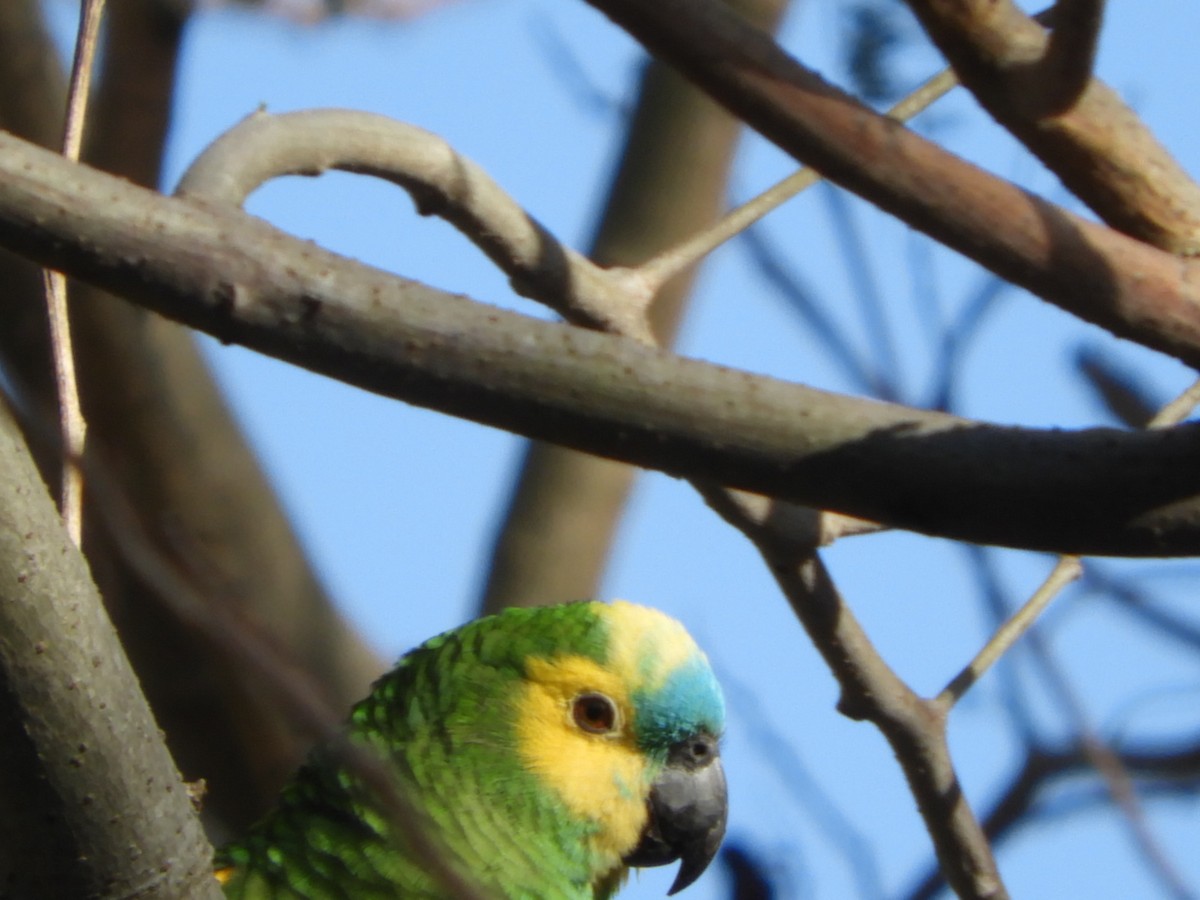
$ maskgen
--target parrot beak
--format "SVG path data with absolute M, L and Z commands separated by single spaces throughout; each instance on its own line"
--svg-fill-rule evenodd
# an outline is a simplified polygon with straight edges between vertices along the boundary
M 666 767 L 652 786 L 648 800 L 649 820 L 640 842 L 623 860 L 630 867 L 652 867 L 681 861 L 681 866 L 668 894 L 673 895 L 690 885 L 703 873 L 715 855 L 725 833 L 727 814 L 727 793 L 726 782 L 715 739 L 709 735 L 700 734 L 678 743 L 671 749 Z

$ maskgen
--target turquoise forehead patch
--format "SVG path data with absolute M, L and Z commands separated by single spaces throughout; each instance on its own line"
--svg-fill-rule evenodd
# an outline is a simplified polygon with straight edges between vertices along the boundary
M 695 656 L 669 674 L 655 690 L 634 692 L 635 730 L 639 744 L 645 747 L 664 749 L 692 735 L 703 732 L 719 737 L 724 728 L 725 710 L 723 697 L 715 676 L 706 660 L 700 656 Z

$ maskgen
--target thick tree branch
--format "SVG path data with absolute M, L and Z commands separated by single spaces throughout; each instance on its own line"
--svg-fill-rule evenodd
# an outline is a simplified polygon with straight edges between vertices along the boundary
M 666 61 L 678 67 L 746 122 L 801 162 L 1001 276 L 1080 317 L 1127 338 L 1200 365 L 1200 298 L 1176 260 L 1098 224 L 1088 222 L 981 170 L 859 103 L 795 61 L 766 35 L 728 12 L 718 0 L 588 0 Z
M 202 330 L 380 393 L 506 429 L 685 476 L 703 478 L 910 529 L 980 542 L 1101 555 L 1192 554 L 1200 547 L 1200 473 L 1192 463 L 1200 446 L 1200 426 L 1186 426 L 1151 435 L 1098 429 L 1073 433 L 994 427 L 935 413 L 844 397 L 677 357 L 618 338 L 504 312 L 391 276 L 296 240 L 238 211 L 160 197 L 0 133 L 0 244 L 115 291 Z
M 0 841 L 0 895 L 20 897 L 163 898 L 220 897 L 219 889 L 210 874 L 211 852 L 184 787 L 79 553 L 70 544 L 7 406 L 0 404 L 0 645 Z
M 1193 256 L 1200 251 L 1200 188 L 1111 89 L 1086 75 L 1103 5 L 1095 0 L 1075 0 L 1059 4 L 1048 14 L 1056 32 L 1051 36 L 1009 0 L 907 0 L 912 9 L 961 80 L 993 117 L 1022 141 L 1075 194 L 1112 227 L 1171 252 Z

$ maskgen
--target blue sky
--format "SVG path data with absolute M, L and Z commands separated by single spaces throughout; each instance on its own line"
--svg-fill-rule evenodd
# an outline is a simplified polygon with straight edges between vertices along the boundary
M 383 113 L 436 132 L 477 162 L 560 238 L 583 249 L 604 192 L 640 59 L 638 47 L 585 4 L 563 0 L 473 0 L 408 23 L 344 20 L 312 28 L 241 10 L 206 11 L 190 26 L 168 159 L 168 188 L 208 141 L 261 104 L 274 111 L 337 105 Z M 925 868 L 928 841 L 889 749 L 873 729 L 836 714 L 836 687 L 748 543 L 717 520 L 684 483 L 654 473 L 640 480 L 602 593 L 656 605 L 682 618 L 716 663 L 729 688 L 730 728 L 725 749 L 732 795 L 730 835 L 750 841 L 782 872 L 793 897 L 841 898 L 876 878 L 885 895 L 897 895 Z M 516 437 L 360 392 L 250 353 L 204 340 L 211 359 L 331 592 L 387 658 L 472 615 L 495 527 L 521 450 Z M 835 578 L 889 662 L 920 691 L 935 692 L 977 650 L 988 622 L 963 551 L 945 542 L 898 534 L 848 540 L 827 553 Z M 545 315 L 511 291 L 478 251 L 441 222 L 420 219 L 399 189 L 350 175 L 280 181 L 255 194 L 248 208 L 282 228 L 383 268 L 488 302 Z M 967 358 L 961 384 L 964 413 L 995 421 L 1074 428 L 1106 420 L 1071 376 L 1068 349 L 1082 341 L 1148 374 L 1164 400 L 1189 384 L 1189 372 L 1011 290 L 1004 295 Z M 1197 664 L 1092 600 L 1069 592 L 1050 613 L 1051 642 L 1103 734 L 1152 719 L 1165 729 L 1196 720 Z M 712 259 L 681 342 L 690 355 L 836 390 L 849 389 L 821 347 L 756 271 L 737 243 Z M 1162 0 L 1154 4 L 1113 3 L 1098 66 L 1191 170 L 1200 158 L 1192 101 L 1200 7 Z M 1120 817 L 1105 812 L 1044 822 L 1020 835 L 999 857 L 1015 897 L 1154 897 L 1160 888 L 1141 868 Z M 855 201 L 850 212 L 870 243 L 870 265 L 902 355 L 898 382 L 918 398 L 929 380 L 929 318 L 950 318 L 983 275 L 945 253 L 929 256 L 926 277 L 914 278 L 915 238 Z M 1002 783 L 1021 753 L 1000 709 L 1003 682 L 993 674 L 955 712 L 951 738 L 967 793 L 980 809 Z M 816 190 L 773 216 L 766 233 L 798 270 L 832 297 L 850 296 L 851 281 L 830 225 L 828 197 Z M 922 122 L 953 150 L 1062 201 L 1055 181 L 958 94 Z M 835 80 L 841 20 L 830 4 L 800 2 L 785 31 L 787 46 Z M 1200 891 L 1196 801 L 1153 803 L 1151 825 L 1173 861 Z M 742 196 L 791 170 L 788 160 L 760 140 L 744 144 L 734 188 Z M 1005 553 L 997 565 L 1014 600 L 1028 595 L 1051 566 L 1047 557 Z M 1186 611 L 1186 568 L 1139 562 L 1132 573 L 1183 573 L 1163 591 Z M 663 897 L 672 873 L 647 871 L 626 892 L 630 898 Z M 873 863 L 850 857 L 831 829 L 827 806 L 836 807 L 840 830 L 869 845 Z M 901 71 L 915 82 L 935 70 L 931 54 L 915 48 L 900 56 Z M 1048 734 L 1062 728 L 1055 704 L 1038 694 L 1034 715 Z M 723 896 L 720 876 L 708 875 L 684 895 L 694 900 Z M 849 298 L 836 311 L 861 347 L 868 346 Z M 61 25 L 72 6 L 56 0 Z

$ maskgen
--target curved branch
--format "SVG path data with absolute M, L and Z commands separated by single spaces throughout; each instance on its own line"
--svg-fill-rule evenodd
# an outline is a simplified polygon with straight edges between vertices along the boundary
M 240 207 L 248 195 L 268 180 L 285 175 L 318 175 L 332 168 L 375 176 L 407 189 L 421 214 L 439 216 L 453 224 L 505 272 L 517 292 L 545 304 L 574 324 L 633 335 L 649 342 L 644 313 L 651 297 L 630 292 L 619 270 L 605 270 L 558 242 L 480 168 L 432 133 L 380 115 L 358 111 L 327 109 L 271 115 L 259 110 L 217 139 L 189 168 L 180 181 L 176 194 Z
M 1200 553 L 1200 426 L 1187 425 L 1155 433 L 1127 433 L 1105 428 L 1068 432 L 991 426 L 945 415 L 837 395 L 680 357 L 616 337 L 532 319 L 428 288 L 329 253 L 230 208 L 163 198 L 0 133 L 0 244 L 119 293 L 201 330 L 379 393 L 512 431 L 683 476 L 705 479 L 921 532 L 978 542 L 1097 555 L 1175 555 Z
M 652 60 L 641 71 L 637 101 L 629 117 L 626 136 L 588 254 L 603 266 L 634 266 L 654 300 L 647 313 L 657 345 L 669 347 L 683 317 L 705 252 L 682 259 L 676 254 L 667 265 L 646 264 L 649 257 L 695 233 L 708 234 L 725 203 L 732 157 L 743 126 L 735 118 L 669 67 Z M 633 468 L 555 445 L 529 442 L 493 545 L 482 600 L 483 612 L 493 612 L 506 605 L 556 602 L 563 599 L 596 595 L 636 473 Z M 736 5 L 754 13 L 760 22 L 778 21 L 789 4 L 786 0 L 734 0 Z

